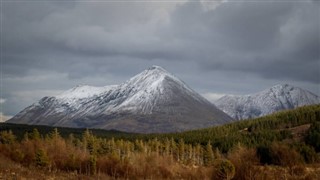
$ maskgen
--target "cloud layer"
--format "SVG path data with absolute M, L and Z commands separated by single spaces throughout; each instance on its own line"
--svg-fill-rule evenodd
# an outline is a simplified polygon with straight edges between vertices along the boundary
M 193 88 L 206 96 L 215 98 L 220 94 L 243 94 L 255 92 L 279 83 L 289 83 L 309 90 L 319 95 L 320 77 L 320 29 L 320 4 L 315 1 L 258 1 L 220 2 L 190 1 L 170 2 L 166 1 L 146 2 L 88 2 L 60 2 L 54 1 L 36 2 L 28 1 L 24 2 L 4 1 L 2 5 L 2 63 L 3 87 L 1 87 L 3 98 L 8 99 L 3 105 L 3 113 L 13 115 L 26 106 L 46 95 L 53 95 L 79 84 L 101 85 L 118 84 L 154 64 L 162 66 L 182 79 Z

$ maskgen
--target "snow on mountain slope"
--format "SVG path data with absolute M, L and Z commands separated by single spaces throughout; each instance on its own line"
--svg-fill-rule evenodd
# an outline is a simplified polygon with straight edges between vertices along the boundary
M 89 98 L 93 96 L 98 95 L 104 92 L 116 87 L 117 86 L 111 86 L 97 87 L 85 85 L 79 85 L 59 95 L 55 96 L 58 99 L 67 101 L 71 99 L 76 99 Z
M 238 96 L 234 95 L 227 95 L 222 97 L 215 102 L 216 106 L 235 119 L 245 119 L 258 117 L 273 113 L 280 110 L 291 109 L 302 106 L 307 105 L 316 104 L 320 103 L 320 98 L 316 95 L 310 92 L 297 87 L 294 87 L 287 84 L 282 85 L 278 85 L 257 93 L 249 95 Z
M 97 96 L 98 96 L 104 93 L 112 90 L 116 88 L 118 86 L 114 85 L 107 86 L 101 87 L 97 87 L 85 85 L 79 85 L 75 87 L 62 93 L 62 94 L 55 96 L 55 97 L 61 104 L 65 104 L 64 103 L 74 107 L 78 105 L 80 100 L 87 99 Z
M 113 129 L 132 132 L 146 132 L 150 133 L 157 132 L 173 132 L 206 127 L 226 123 L 232 121 L 231 118 L 190 88 L 182 81 L 159 66 L 153 66 L 119 85 L 101 87 L 83 86 L 78 86 L 67 91 L 55 97 L 44 97 L 38 102 L 28 107 L 8 121 L 14 123 L 39 124 L 57 126 L 80 127 L 94 128 Z
M 170 97 L 167 91 L 166 87 L 166 83 L 172 81 L 175 86 L 177 86 L 180 91 L 186 93 L 191 96 L 196 100 L 201 102 L 201 101 L 205 102 L 206 100 L 192 90 L 180 80 L 162 68 L 158 66 L 153 66 L 132 78 L 124 84 L 120 85 L 118 89 L 115 91 L 116 93 L 121 92 L 126 98 L 121 104 L 114 109 L 107 109 L 111 111 L 128 110 L 137 110 L 143 113 L 147 114 L 151 114 L 154 106 L 158 101 L 164 101 Z

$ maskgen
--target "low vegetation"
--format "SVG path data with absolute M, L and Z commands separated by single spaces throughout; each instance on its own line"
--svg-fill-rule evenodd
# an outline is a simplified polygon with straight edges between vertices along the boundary
M 27 177 L 32 179 L 32 175 L 25 173 L 25 168 L 36 172 L 34 178 L 41 178 L 47 174 L 44 178 L 69 179 L 77 179 L 81 178 L 92 179 L 320 179 L 320 105 L 312 105 L 278 113 L 257 119 L 241 121 L 222 126 L 179 133 L 163 134 L 132 134 L 113 131 L 75 129 L 65 128 L 53 128 L 42 126 L 35 126 L 4 124 L 0 124 L 0 179 Z M 2 163 L 11 164 L 7 166 Z

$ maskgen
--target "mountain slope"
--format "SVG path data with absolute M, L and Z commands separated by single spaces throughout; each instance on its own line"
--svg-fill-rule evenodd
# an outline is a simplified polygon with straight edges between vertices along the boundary
M 320 98 L 316 95 L 310 92 L 297 87 L 290 86 L 290 85 L 285 84 L 283 85 L 278 85 L 257 93 L 249 95 L 237 96 L 233 95 L 227 95 L 222 97 L 215 102 L 216 106 L 235 119 L 245 119 L 258 117 L 273 113 L 280 110 L 291 109 L 302 106 L 307 105 L 316 104 L 320 103 Z
M 153 66 L 120 85 L 100 87 L 82 86 L 78 86 L 54 97 L 44 97 L 38 102 L 26 108 L 7 122 L 11 123 L 34 124 L 55 126 L 78 127 L 106 129 L 113 129 L 130 132 L 148 133 L 163 132 L 174 132 L 223 124 L 231 121 L 231 118 L 190 88 L 183 82 L 159 66 Z

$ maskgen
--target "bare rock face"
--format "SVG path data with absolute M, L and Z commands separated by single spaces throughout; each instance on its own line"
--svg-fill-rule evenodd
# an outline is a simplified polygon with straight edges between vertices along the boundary
M 286 84 L 282 85 L 278 85 L 257 93 L 249 95 L 237 96 L 232 96 L 228 95 L 222 97 L 215 102 L 216 106 L 232 117 L 237 120 L 254 118 L 262 116 L 276 112 L 281 110 L 292 109 L 302 106 L 316 104 L 320 104 L 320 98 L 316 95 L 310 92 L 297 87 Z
M 190 88 L 182 81 L 159 66 L 154 66 L 133 77 L 125 83 L 118 85 L 101 87 L 83 86 L 77 86 L 55 97 L 44 97 L 38 102 L 26 108 L 7 122 L 11 123 L 31 124 L 85 128 L 112 129 L 129 132 L 148 133 L 176 132 L 218 125 L 230 122 L 233 119 L 227 115 Z

